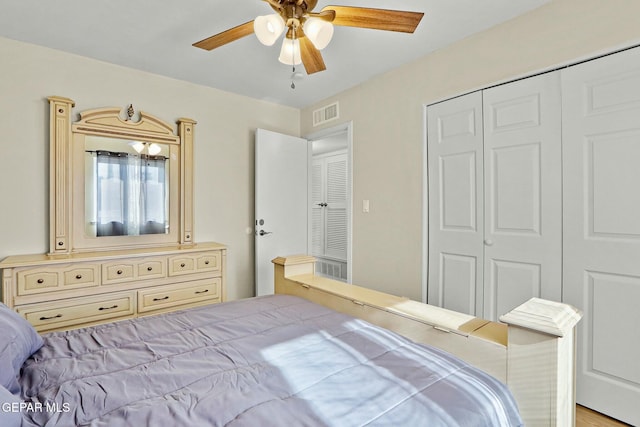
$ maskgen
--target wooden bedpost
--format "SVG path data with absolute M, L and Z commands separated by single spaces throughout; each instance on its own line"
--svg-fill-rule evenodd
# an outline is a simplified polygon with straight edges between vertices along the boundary
M 309 274 L 311 275 L 315 274 L 315 259 L 313 256 L 303 255 L 293 255 L 295 256 L 278 257 L 271 261 L 274 265 L 274 280 L 276 288 L 275 293 L 282 293 L 284 292 L 278 292 L 277 286 L 282 283 L 278 278 L 285 278 L 293 276 Z
M 501 317 L 500 320 L 508 325 L 507 383 L 517 400 L 520 412 L 527 426 L 575 426 L 575 382 L 576 326 L 582 316 L 580 311 L 566 304 L 533 298 Z

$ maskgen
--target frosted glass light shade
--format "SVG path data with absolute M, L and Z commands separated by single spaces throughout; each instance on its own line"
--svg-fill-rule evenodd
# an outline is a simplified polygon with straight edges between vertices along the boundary
M 289 65 L 297 65 L 301 63 L 300 45 L 298 39 L 290 39 L 285 37 L 282 46 L 279 58 L 278 58 L 281 63 Z
M 139 141 L 136 141 L 131 144 L 131 145 L 135 150 L 136 152 L 141 153 L 143 150 L 145 146 L 145 144 Z
M 304 33 L 318 50 L 322 50 L 328 45 L 332 38 L 334 31 L 333 25 L 329 22 L 318 18 L 311 17 L 306 20 L 304 24 Z
M 266 46 L 272 46 L 282 33 L 285 27 L 285 23 L 281 16 L 277 14 L 269 14 L 271 15 L 258 16 L 254 21 L 254 31 L 259 41 Z
M 162 150 L 161 146 L 155 143 L 151 143 L 148 148 L 148 152 L 150 155 L 154 155 L 158 154 Z

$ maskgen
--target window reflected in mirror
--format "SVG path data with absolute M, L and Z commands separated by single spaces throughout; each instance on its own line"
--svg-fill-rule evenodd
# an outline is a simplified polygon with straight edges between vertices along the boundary
M 87 135 L 85 139 L 85 231 L 87 236 L 92 237 L 158 234 L 169 234 L 169 145 L 163 144 Z

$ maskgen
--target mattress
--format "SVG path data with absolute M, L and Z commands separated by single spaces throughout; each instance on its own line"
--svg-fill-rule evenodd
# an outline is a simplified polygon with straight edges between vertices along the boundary
M 514 399 L 505 385 L 487 374 L 440 350 L 413 342 L 392 332 L 296 297 L 274 295 L 200 307 L 187 310 L 44 335 L 45 345 L 24 363 L 20 380 L 24 399 L 36 409 L 23 413 L 25 426 L 421 426 L 522 426 Z

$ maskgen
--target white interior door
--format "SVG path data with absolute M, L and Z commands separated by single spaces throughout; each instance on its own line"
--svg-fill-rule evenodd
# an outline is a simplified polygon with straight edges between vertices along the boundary
M 429 220 L 429 274 L 428 303 L 474 315 L 481 316 L 483 311 L 483 237 L 484 229 L 483 162 L 482 97 L 481 92 L 476 92 L 444 102 L 429 106 L 427 110 L 427 137 Z
M 571 67 L 562 71 L 563 120 L 564 214 L 564 301 L 583 310 L 584 316 L 578 327 L 577 402 L 634 425 L 640 425 L 640 289 L 640 49 L 633 49 Z
M 308 140 L 257 128 L 255 140 L 255 265 L 256 295 L 274 294 L 274 268 L 271 262 L 274 257 L 306 253 L 307 249 L 308 160 Z
M 544 298 L 560 302 L 562 286 L 562 174 L 560 75 L 557 71 L 525 79 L 488 89 L 483 91 L 485 216 L 484 239 L 484 318 L 494 320 L 532 297 Z

